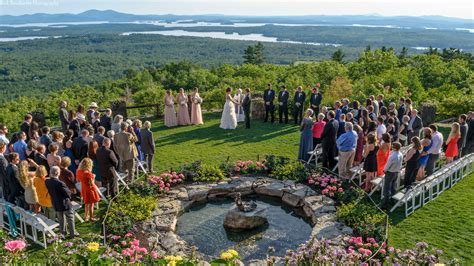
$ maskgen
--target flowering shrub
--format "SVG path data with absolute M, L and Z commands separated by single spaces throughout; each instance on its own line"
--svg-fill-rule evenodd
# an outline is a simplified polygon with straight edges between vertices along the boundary
M 314 173 L 309 175 L 307 179 L 307 183 L 311 186 L 313 186 L 323 194 L 332 198 L 342 198 L 345 191 L 343 187 L 343 182 L 336 176 L 332 176 L 325 173 Z
M 27 244 L 24 240 L 20 239 L 16 240 L 12 240 L 6 241 L 3 247 L 2 254 L 2 262 L 9 263 L 13 263 L 13 264 L 19 260 L 23 260 L 27 259 L 25 251 Z
M 259 174 L 266 173 L 268 169 L 263 161 L 256 161 L 255 162 L 250 160 L 246 161 L 240 161 L 240 160 L 235 163 L 234 170 L 235 174 Z
M 386 214 L 376 208 L 370 203 L 363 201 L 356 201 L 345 204 L 342 204 L 337 208 L 336 213 L 338 220 L 342 221 L 353 229 L 355 234 L 360 236 L 367 237 L 375 237 L 381 239 L 384 234 L 386 223 Z
M 439 256 L 443 252 L 439 250 L 429 249 L 427 244 L 422 242 L 417 244 L 415 248 L 403 251 L 392 247 L 387 248 L 385 243 L 378 244 L 373 238 L 367 238 L 365 243 L 361 237 L 354 237 L 349 240 L 350 247 L 346 249 L 339 248 L 332 246 L 330 241 L 326 240 L 319 241 L 313 238 L 304 244 L 300 245 L 296 251 L 288 251 L 285 260 L 287 265 L 367 265 L 384 265 L 433 265 L 439 262 Z
M 184 179 L 184 175 L 182 173 L 170 172 L 165 172 L 157 176 L 150 176 L 149 175 L 148 180 L 151 185 L 156 187 L 158 193 L 164 193 L 169 191 L 170 187 L 177 184 L 182 183 Z
M 232 266 L 236 265 L 237 260 L 241 259 L 240 258 L 239 254 L 236 250 L 232 249 L 228 249 L 228 250 L 223 252 L 220 254 L 220 258 L 211 262 L 212 265 L 225 265 Z

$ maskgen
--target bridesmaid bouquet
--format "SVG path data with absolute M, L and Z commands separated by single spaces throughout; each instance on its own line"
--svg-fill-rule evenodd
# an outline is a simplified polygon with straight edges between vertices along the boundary
M 186 101 L 181 101 L 180 104 L 184 106 L 185 104 L 186 106 Z
M 197 104 L 201 104 L 203 100 L 202 99 L 201 97 L 197 96 L 194 98 L 194 103 Z

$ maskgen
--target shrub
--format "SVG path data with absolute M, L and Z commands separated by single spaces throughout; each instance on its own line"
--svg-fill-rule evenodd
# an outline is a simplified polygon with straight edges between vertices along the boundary
M 269 173 L 270 172 L 271 172 L 278 166 L 286 164 L 290 162 L 290 159 L 286 157 L 273 155 L 266 155 L 265 158 L 265 165 L 267 168 Z
M 345 204 L 342 204 L 337 208 L 336 213 L 338 220 L 342 221 L 347 225 L 353 228 L 355 234 L 364 237 L 375 237 L 381 239 L 384 234 L 384 230 L 387 215 L 376 208 L 376 207 L 369 203 L 362 201 L 356 201 Z
M 155 198 L 151 196 L 143 196 L 134 192 L 129 190 L 118 196 L 115 201 L 111 205 L 106 220 L 106 225 L 109 232 L 116 234 L 124 234 L 130 231 L 135 223 L 146 220 L 151 217 L 152 213 L 157 206 Z
M 184 174 L 185 179 L 189 181 L 193 181 L 195 178 L 199 177 L 199 172 L 201 168 L 202 162 L 199 160 L 187 165 L 183 165 L 180 170 L 180 172 Z
M 260 174 L 265 173 L 267 172 L 267 168 L 264 162 L 260 161 L 253 161 L 249 160 L 247 161 L 237 161 L 235 164 L 234 168 L 234 172 L 237 174 Z
M 202 164 L 198 172 L 198 176 L 193 179 L 193 181 L 206 182 L 213 182 L 222 180 L 225 178 L 224 174 L 220 168 L 216 166 L 206 165 L 207 164 Z
M 234 175 L 234 163 L 227 161 L 223 162 L 219 165 L 219 167 L 220 169 L 226 177 L 232 177 L 230 176 Z
M 277 165 L 273 170 L 270 175 L 271 177 L 282 180 L 303 180 L 306 176 L 306 170 L 302 162 L 296 161 L 292 161 L 290 162 L 285 164 Z

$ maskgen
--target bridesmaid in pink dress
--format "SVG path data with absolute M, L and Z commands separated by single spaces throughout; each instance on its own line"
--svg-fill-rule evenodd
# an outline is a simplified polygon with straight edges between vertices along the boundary
M 200 96 L 198 92 L 198 88 L 196 87 L 193 92 L 191 97 L 192 101 L 191 121 L 192 124 L 197 125 L 203 124 L 202 114 L 201 109 L 202 98 Z
M 180 87 L 179 93 L 176 99 L 179 107 L 178 111 L 177 120 L 178 125 L 190 125 L 191 123 L 188 110 L 188 106 L 187 104 L 188 98 L 186 94 L 184 93 L 184 89 Z
M 172 93 L 169 89 L 166 92 L 165 100 L 164 98 L 165 103 L 164 122 L 166 127 L 173 127 L 177 125 L 177 121 L 176 114 L 174 107 L 174 96 L 173 98 Z

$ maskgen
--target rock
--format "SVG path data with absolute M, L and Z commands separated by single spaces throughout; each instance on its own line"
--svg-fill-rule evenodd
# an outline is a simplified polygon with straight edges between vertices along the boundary
M 209 187 L 205 185 L 193 185 L 195 186 L 190 186 L 187 191 L 189 199 L 193 201 L 197 201 L 198 202 L 207 200 L 206 199 L 209 191 Z
M 335 206 L 331 206 L 323 205 L 322 206 L 315 210 L 315 215 L 318 217 L 322 215 L 323 214 L 331 213 L 335 213 L 336 211 L 336 210 Z
M 242 212 L 235 207 L 229 211 L 226 216 L 224 220 L 224 227 L 234 230 L 247 230 L 255 228 L 264 225 L 268 223 L 268 221 L 264 214 L 266 210 L 258 206 L 256 210 L 249 212 Z
M 256 187 L 255 190 L 256 193 L 262 195 L 277 197 L 283 197 L 283 192 L 284 194 L 283 188 L 284 190 L 285 186 L 283 183 L 279 182 L 275 182 L 273 183 L 272 183 Z
M 178 193 L 177 195 L 177 199 L 180 200 L 186 201 L 189 200 L 189 197 L 187 192 L 184 188 L 184 192 L 183 190 Z
M 301 207 L 303 204 L 302 199 L 303 198 L 299 196 L 291 193 L 284 193 L 283 198 L 282 196 L 282 201 L 286 204 L 292 207 Z
M 165 234 L 161 240 L 161 244 L 164 249 L 168 250 L 171 254 L 175 254 L 180 248 L 176 246 L 181 246 L 185 245 L 185 242 L 181 240 L 179 240 L 177 236 L 172 232 L 169 232 Z
M 157 215 L 154 219 L 154 222 L 157 230 L 166 231 L 170 231 L 174 232 L 176 228 L 177 219 L 177 215 L 175 214 L 166 214 L 158 216 Z
M 247 265 L 250 266 L 266 266 L 268 265 L 266 260 L 251 260 L 247 262 Z

